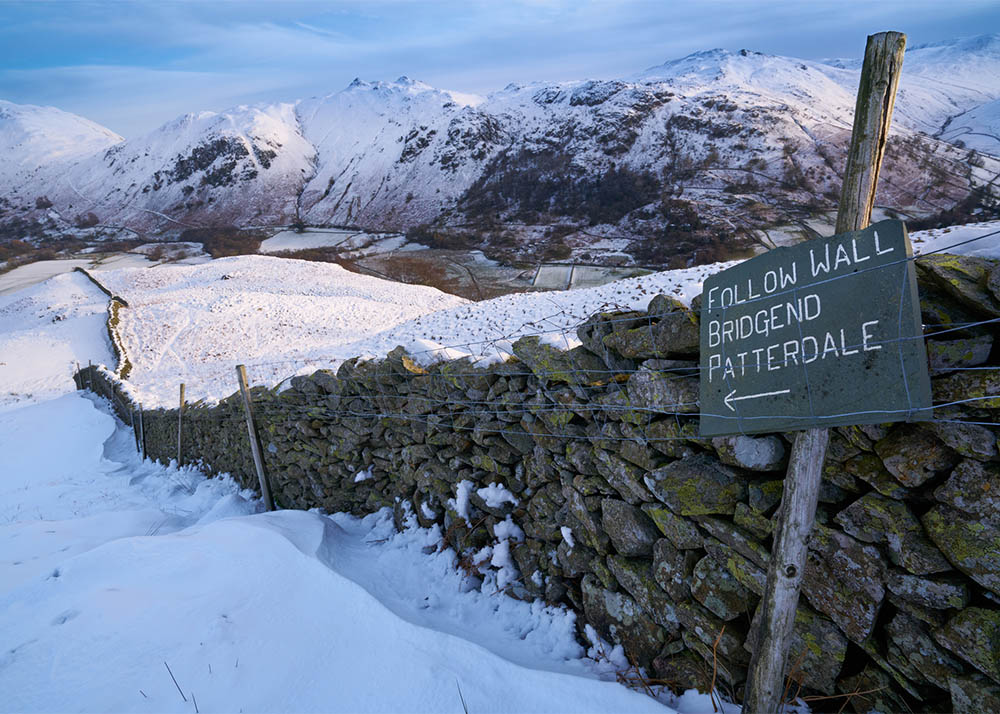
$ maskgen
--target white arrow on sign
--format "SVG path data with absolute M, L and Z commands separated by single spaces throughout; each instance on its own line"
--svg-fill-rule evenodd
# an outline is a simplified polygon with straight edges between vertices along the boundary
M 747 400 L 790 393 L 790 389 L 755 394 L 735 397 L 736 391 L 734 388 L 724 399 L 724 403 L 730 410 L 736 412 L 732 402 L 743 400 Z

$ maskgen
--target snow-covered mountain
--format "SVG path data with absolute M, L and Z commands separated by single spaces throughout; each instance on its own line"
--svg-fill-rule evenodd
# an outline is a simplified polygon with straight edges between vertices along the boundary
M 464 188 L 476 178 L 492 144 L 499 144 L 502 138 L 501 127 L 491 116 L 476 109 L 482 98 L 439 90 L 402 76 L 394 82 L 352 82 L 344 91 L 299 102 L 296 113 L 304 135 L 316 148 L 317 166 L 304 185 L 300 203 L 303 219 L 311 223 L 359 224 L 381 228 L 411 225 L 437 217 L 442 206 L 453 204 Z
M 974 107 L 968 111 L 951 118 L 940 134 L 941 138 L 956 144 L 960 142 L 967 147 L 983 153 L 995 156 L 1000 155 L 1000 100 L 994 100 Z
M 56 195 L 65 200 L 86 200 L 85 208 L 118 223 L 148 225 L 164 221 L 160 213 L 184 224 L 221 223 L 276 223 L 294 214 L 296 196 L 306 173 L 311 171 L 316 152 L 312 144 L 301 136 L 293 104 L 275 104 L 257 107 L 242 106 L 220 113 L 206 112 L 184 115 L 137 139 L 120 143 L 89 159 L 76 164 L 67 172 Z
M 781 224 L 802 223 L 835 205 L 852 121 L 860 60 L 809 61 L 745 51 L 709 50 L 665 63 L 624 79 L 511 85 L 484 98 L 444 91 L 404 77 L 392 82 L 354 82 L 342 91 L 308 100 L 186 115 L 128 142 L 84 119 L 53 109 L 0 103 L 0 151 L 13 159 L 0 164 L 0 222 L 14 218 L 61 225 L 92 212 L 102 222 L 151 232 L 206 225 L 272 225 L 300 220 L 312 224 L 351 224 L 373 229 L 405 229 L 420 225 L 451 232 L 468 230 L 492 240 L 548 238 L 551 224 L 561 224 L 562 235 L 619 236 L 681 244 L 695 234 L 702 243 Z M 967 147 L 1000 156 L 1000 147 L 971 137 L 995 132 L 1000 85 L 1000 34 L 914 47 L 907 52 L 891 141 L 882 175 L 879 204 L 906 212 L 929 213 L 955 204 L 1000 172 L 1000 158 L 970 154 Z
M 53 173 L 72 165 L 82 163 L 99 152 L 123 142 L 123 138 L 102 126 L 76 115 L 55 108 L 16 104 L 0 100 L 0 151 L 4 157 L 0 165 L 0 209 L 22 192 L 31 195 L 32 208 L 37 198 L 43 198 L 44 192 L 37 192 L 49 182 Z

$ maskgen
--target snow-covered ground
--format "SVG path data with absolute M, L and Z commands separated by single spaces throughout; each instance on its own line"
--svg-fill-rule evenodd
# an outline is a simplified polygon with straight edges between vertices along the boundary
M 151 267 L 161 261 L 167 261 L 176 265 L 192 265 L 210 261 L 211 257 L 203 252 L 201 243 L 177 242 L 173 243 L 151 243 L 138 246 L 130 252 L 100 253 L 91 258 L 75 258 L 38 261 L 18 267 L 0 275 L 0 295 L 17 291 L 44 281 L 56 275 L 70 272 L 79 266 L 92 272 L 97 272 L 129 267 Z M 158 253 L 162 253 L 160 260 L 152 260 L 147 256 Z M 81 253 L 96 253 L 100 247 L 95 247 L 88 251 L 81 251 Z
M 353 354 L 353 344 L 422 315 L 463 304 L 467 301 L 428 287 L 407 285 L 359 275 L 332 264 L 259 256 L 243 256 L 216 260 L 202 265 L 109 271 L 100 276 L 106 286 L 129 301 L 130 307 L 120 312 L 119 332 L 134 369 L 130 378 L 144 404 L 172 404 L 179 382 L 185 382 L 189 399 L 218 399 L 235 391 L 234 365 L 247 364 L 254 380 L 276 382 L 298 371 L 305 362 L 325 365 Z
M 90 259 L 65 259 L 38 261 L 20 266 L 0 275 L 0 295 L 16 292 L 49 279 L 57 275 L 72 272 L 76 267 L 88 268 L 91 263 Z
M 50 398 L 72 391 L 74 387 L 72 376 L 77 362 L 113 365 L 114 358 L 106 331 L 107 297 L 81 273 L 65 273 L 23 290 L 0 296 L 0 412 L 16 404 Z
M 351 712 L 652 711 L 711 712 L 709 697 L 690 692 L 678 699 L 664 692 L 660 702 L 615 683 L 614 672 L 627 667 L 619 651 L 602 644 L 587 651 L 576 641 L 574 615 L 542 604 L 519 602 L 487 588 L 479 589 L 456 569 L 454 552 L 437 549 L 444 539 L 438 528 L 394 532 L 389 511 L 362 518 L 306 512 L 262 513 L 260 504 L 228 478 L 206 480 L 193 466 L 179 469 L 138 459 L 131 430 L 116 421 L 102 401 L 75 391 L 70 376 L 75 361 L 111 361 L 103 324 L 105 296 L 80 274 L 66 274 L 0 299 L 0 385 L 37 385 L 33 395 L 21 394 L 0 413 L 0 705 L 4 711 L 340 711 Z
M 0 707 L 15 711 L 623 711 L 712 712 L 711 699 L 693 692 L 659 702 L 608 680 L 626 663 L 606 645 L 585 650 L 577 641 L 571 613 L 477 588 L 456 569 L 454 553 L 437 550 L 443 535 L 436 529 L 411 528 L 396 534 L 386 511 L 363 519 L 312 512 L 261 513 L 260 504 L 227 478 L 207 480 L 192 466 L 181 469 L 138 460 L 131 431 L 116 421 L 102 402 L 75 392 L 70 376 L 75 362 L 112 362 L 104 325 L 106 297 L 81 275 L 70 273 L 0 298 L 0 617 Z M 359 353 L 378 355 L 396 343 L 464 345 L 468 353 L 489 357 L 482 344 L 497 352 L 497 339 L 535 331 L 557 336 L 600 307 L 643 307 L 660 290 L 689 301 L 718 265 L 652 275 L 588 289 L 519 295 L 474 304 L 427 288 L 378 281 L 328 265 L 253 257 L 219 260 L 205 265 L 109 271 L 102 276 L 136 306 L 126 310 L 141 392 L 173 394 L 179 375 L 163 364 L 170 350 L 201 350 L 185 378 L 210 381 L 219 369 L 219 393 L 227 393 L 235 354 L 248 362 L 289 355 L 292 342 L 302 340 L 318 362 Z M 984 235 L 956 250 L 977 255 L 1000 255 L 1000 222 L 913 234 L 915 250 L 927 253 Z
M 234 365 L 247 364 L 252 382 L 271 385 L 295 374 L 337 367 L 342 360 L 355 356 L 378 357 L 401 344 L 422 361 L 467 355 L 484 362 L 507 358 L 512 342 L 522 335 L 539 334 L 563 348 L 576 345 L 575 327 L 596 311 L 615 309 L 645 309 L 653 296 L 662 292 L 687 302 L 700 293 L 704 278 L 734 264 L 721 263 L 625 279 L 594 287 L 562 291 L 511 294 L 475 303 L 425 287 L 406 285 L 348 272 L 333 264 L 290 261 L 257 255 L 212 261 L 204 265 L 104 272 L 101 278 L 113 291 L 129 300 L 130 308 L 121 311 L 120 333 L 135 368 L 130 380 L 143 404 L 173 406 L 180 381 L 192 399 L 216 400 L 235 392 Z M 935 251 L 1000 230 L 1000 221 L 914 233 L 911 237 L 916 253 Z M 1000 238 L 995 236 L 956 247 L 964 254 L 1000 256 Z
M 936 252 L 954 253 L 964 255 L 993 258 L 1000 258 L 1000 220 L 981 223 L 948 227 L 917 232 L 910 235 L 914 253 L 920 255 Z
M 200 266 L 102 272 L 101 280 L 114 292 L 128 300 L 130 307 L 120 312 L 119 332 L 134 368 L 130 378 L 138 398 L 148 405 L 173 405 L 179 383 L 184 381 L 190 399 L 216 400 L 235 392 L 234 365 L 247 364 L 253 382 L 271 384 L 298 373 L 336 367 L 343 360 L 357 355 L 377 357 L 402 344 L 412 352 L 432 359 L 446 345 L 485 359 L 499 359 L 509 353 L 509 340 L 523 334 L 547 333 L 561 345 L 567 345 L 565 332 L 599 309 L 644 308 L 656 293 L 665 292 L 687 300 L 699 292 L 702 279 L 723 266 L 707 266 L 628 279 L 596 287 L 562 292 L 515 294 L 476 303 L 426 287 L 402 284 L 346 271 L 337 265 L 257 256 L 220 259 Z
M 195 469 L 166 467 L 137 459 L 132 433 L 117 423 L 104 406 L 78 393 L 0 413 L 0 564 L 0 684 L 4 711 L 362 711 L 451 712 L 472 711 L 669 711 L 656 701 L 598 676 L 613 666 L 588 659 L 574 637 L 574 617 L 566 611 L 473 590 L 456 569 L 452 551 L 434 552 L 443 535 L 434 528 L 394 533 L 388 511 L 362 519 L 297 511 L 260 513 L 260 505 L 228 479 L 205 480 Z M 687 711 L 704 710 L 707 699 L 691 694 L 677 705 Z
M 301 232 L 290 230 L 282 231 L 262 241 L 259 252 L 265 254 L 321 248 L 337 248 L 345 255 L 355 255 L 394 251 L 398 249 L 418 250 L 425 247 L 417 244 L 408 244 L 404 235 L 391 233 L 373 233 L 340 229 L 318 229 L 312 228 Z

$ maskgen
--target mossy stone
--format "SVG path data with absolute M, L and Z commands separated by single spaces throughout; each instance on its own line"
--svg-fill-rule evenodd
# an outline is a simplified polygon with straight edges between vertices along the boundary
M 675 514 L 668 508 L 662 505 L 653 503 L 642 504 L 642 509 L 651 519 L 661 533 L 669 539 L 674 546 L 680 549 L 697 549 L 703 546 L 704 538 L 698 528 L 691 522 Z
M 757 599 L 748 589 L 744 587 L 727 570 L 720 568 L 713 558 L 706 556 L 694 566 L 691 588 L 691 592 L 695 599 L 716 615 L 727 622 L 745 614 L 749 616 L 756 604 Z
M 961 609 L 967 606 L 971 597 L 968 585 L 962 580 L 955 578 L 931 579 L 918 576 L 909 573 L 895 572 L 890 574 L 887 584 L 888 589 L 897 596 L 921 606 L 933 609 Z
M 607 557 L 607 564 L 618 583 L 630 594 L 649 617 L 669 631 L 676 632 L 678 621 L 673 602 L 659 586 L 653 576 L 652 560 L 611 555 Z
M 812 607 L 831 618 L 853 642 L 864 642 L 872 632 L 884 598 L 887 568 L 878 551 L 874 546 L 864 544 L 843 533 L 815 524 L 811 539 L 807 562 L 802 581 L 802 593 Z
M 977 607 L 969 607 L 957 613 L 941 628 L 933 632 L 934 638 L 943 646 L 961 659 L 969 663 L 996 683 L 1000 683 L 1000 610 Z
M 849 534 L 868 543 L 886 544 L 891 562 L 918 576 L 949 571 L 952 567 L 943 554 L 927 538 L 919 521 L 906 504 L 875 493 L 869 493 L 857 500 L 837 515 L 834 520 Z
M 695 551 L 676 549 L 668 539 L 661 539 L 656 542 L 653 551 L 653 576 L 657 584 L 676 602 L 690 598 L 692 577 L 694 565 L 698 562 L 699 556 Z
M 708 455 L 695 455 L 675 462 L 649 473 L 644 482 L 656 497 L 668 506 L 678 515 L 685 516 L 716 514 L 732 515 L 738 502 L 745 500 L 747 496 L 747 480 L 731 468 L 723 465 Z
M 934 496 L 937 500 L 994 525 L 1000 526 L 1000 467 L 981 463 L 975 460 L 964 460 L 954 470 L 948 480 L 934 491 Z
M 849 641 L 834 623 L 800 603 L 796 613 L 786 661 L 786 671 L 795 671 L 803 686 L 813 689 L 828 695 L 834 693 L 837 679 L 844 663 Z M 757 645 L 761 610 L 759 605 L 751 623 L 745 646 L 748 652 L 752 652 Z
M 638 556 L 652 556 L 653 546 L 660 534 L 652 520 L 640 509 L 617 499 L 605 499 L 601 502 L 603 530 L 608 534 L 617 552 L 622 555 L 631 557 Z
M 603 587 L 596 576 L 588 574 L 581 581 L 583 608 L 587 623 L 591 624 L 604 639 L 615 644 L 621 644 L 641 666 L 650 667 L 654 658 L 659 654 L 668 638 L 664 629 L 653 621 L 642 609 L 634 599 L 624 592 L 614 592 Z
M 952 468 L 959 460 L 957 454 L 927 430 L 903 425 L 895 429 L 884 439 L 875 444 L 875 450 L 887 470 L 903 485 L 910 488 L 919 486 L 940 472 Z
M 955 566 L 973 580 L 1000 596 L 1000 529 L 950 506 L 940 505 L 927 512 L 921 520 L 930 538 Z

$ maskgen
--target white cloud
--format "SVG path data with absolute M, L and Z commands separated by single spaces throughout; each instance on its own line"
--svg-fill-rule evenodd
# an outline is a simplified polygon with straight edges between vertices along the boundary
M 446 89 L 483 94 L 512 82 L 626 76 L 693 51 L 715 47 L 744 48 L 803 57 L 860 56 L 867 33 L 894 28 L 908 32 L 912 43 L 980 32 L 986 15 L 1000 19 L 1000 11 L 985 0 L 952 0 L 945 18 L 938 3 L 921 0 L 873 3 L 851 0 L 775 1 L 713 0 L 691 3 L 627 0 L 444 0 L 432 2 L 402 0 L 253 2 L 166 2 L 147 0 L 129 3 L 127 13 L 118 2 L 0 3 L 0 69 L 0 97 L 22 102 L 53 104 L 82 114 L 128 136 L 150 128 L 181 113 L 262 100 L 290 100 L 339 90 L 353 78 L 390 79 L 404 74 Z M 25 43 L 24 38 L 38 37 L 37 48 Z

